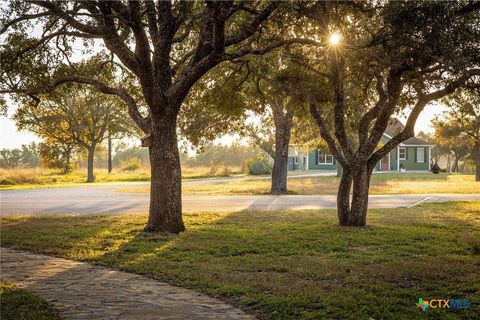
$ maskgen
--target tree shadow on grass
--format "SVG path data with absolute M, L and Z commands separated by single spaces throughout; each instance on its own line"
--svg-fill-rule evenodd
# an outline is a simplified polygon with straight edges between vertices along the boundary
M 341 228 L 336 225 L 336 215 L 334 210 L 287 212 L 289 211 L 255 212 L 249 210 L 228 214 L 218 213 L 217 217 L 205 223 L 197 220 L 203 213 L 185 214 L 189 231 L 178 236 L 151 234 L 138 231 L 131 240 L 114 251 L 107 252 L 101 259 L 124 269 L 166 281 L 175 285 L 196 289 L 254 310 L 259 315 L 266 318 L 302 318 L 306 317 L 345 318 L 363 317 L 367 315 L 386 318 L 403 313 L 412 317 L 418 316 L 408 303 L 416 303 L 418 295 L 426 294 L 443 296 L 453 294 L 479 300 L 471 294 L 480 290 L 480 286 L 475 283 L 475 263 L 467 244 L 462 242 L 461 232 L 478 230 L 472 223 L 460 218 L 451 217 L 448 221 L 452 228 L 429 220 L 417 221 L 410 229 L 407 223 L 400 223 L 396 218 L 374 217 L 372 222 L 375 228 Z M 478 309 L 463 314 L 465 319 L 473 319 Z M 359 309 L 355 311 L 341 310 L 345 303 Z M 443 311 L 435 311 L 436 315 L 449 316 Z M 378 296 L 384 297 L 379 302 Z
M 248 210 L 234 213 L 216 212 L 186 213 L 185 218 L 188 231 L 179 235 L 153 234 L 140 231 L 146 216 L 124 215 L 129 218 L 119 226 L 121 216 L 103 216 L 84 222 L 77 215 L 69 222 L 83 231 L 65 244 L 70 247 L 70 252 L 98 246 L 93 253 L 84 255 L 86 260 L 161 279 L 175 285 L 196 289 L 210 295 L 224 298 L 245 308 L 251 308 L 263 318 L 363 318 L 368 315 L 374 318 L 419 317 L 415 304 L 419 296 L 426 298 L 447 297 L 464 297 L 472 300 L 473 308 L 460 315 L 463 319 L 474 319 L 480 310 L 480 283 L 478 279 L 478 259 L 472 255 L 464 235 L 478 233 L 480 227 L 470 218 L 447 212 L 442 219 L 441 213 L 446 209 L 435 209 L 433 213 L 424 213 L 424 209 L 433 208 L 426 204 L 426 208 L 408 209 L 371 210 L 369 222 L 374 228 L 338 228 L 335 210 L 283 211 L 254 212 Z M 431 315 L 439 318 L 458 317 L 457 313 L 436 310 Z M 43 230 L 53 225 L 43 224 L 39 228 Z M 466 209 L 459 203 L 458 210 Z M 52 224 L 58 228 L 61 224 Z

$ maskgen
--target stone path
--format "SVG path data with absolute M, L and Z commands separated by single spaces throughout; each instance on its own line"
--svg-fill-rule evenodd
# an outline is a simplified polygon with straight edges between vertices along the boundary
M 1 267 L 0 272 L 2 280 L 11 281 L 30 292 L 38 295 L 53 303 L 63 319 L 71 320 L 82 319 L 117 319 L 121 320 L 128 319 L 144 320 L 157 319 L 256 319 L 242 311 L 215 299 L 191 290 L 176 287 L 139 275 L 110 269 L 79 262 L 28 253 L 0 247 Z

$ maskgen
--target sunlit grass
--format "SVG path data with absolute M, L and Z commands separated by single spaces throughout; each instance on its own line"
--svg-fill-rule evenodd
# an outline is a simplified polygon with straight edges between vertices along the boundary
M 86 170 L 75 170 L 67 174 L 64 174 L 58 170 L 54 170 L 38 168 L 14 168 L 12 169 L 0 169 L 0 190 L 15 189 L 22 189 L 40 187 L 57 187 L 77 185 L 92 185 L 85 183 L 86 179 Z M 132 171 L 113 170 L 110 174 L 104 169 L 94 169 L 95 179 L 95 183 L 137 182 L 146 182 L 150 181 L 150 168 L 142 167 L 136 170 Z M 214 171 L 209 167 L 184 167 L 182 170 L 182 179 L 191 179 L 219 177 L 235 175 L 239 175 L 240 171 L 239 167 L 224 168 Z
M 161 279 L 173 284 L 202 291 L 210 295 L 224 297 L 266 319 L 413 319 L 426 316 L 414 306 L 420 296 L 425 299 L 444 298 L 466 298 L 472 302 L 472 308 L 467 310 L 428 310 L 428 316 L 437 319 L 475 319 L 480 312 L 480 202 L 460 203 L 425 204 L 409 209 L 369 210 L 368 228 L 338 228 L 335 210 L 321 210 L 258 212 L 253 211 L 185 213 L 187 231 L 177 236 L 166 234 L 150 234 L 142 231 L 147 215 L 120 215 L 16 217 L 1 218 L 2 246 L 43 253 L 115 267 Z
M 370 194 L 418 194 L 441 193 L 480 193 L 480 183 L 475 181 L 475 177 L 471 175 L 441 174 L 436 175 L 425 173 L 410 174 L 373 174 L 370 189 Z M 263 179 L 259 180 L 249 180 L 237 181 L 214 184 L 205 184 L 183 185 L 183 194 L 210 195 L 245 195 L 266 194 L 270 193 L 271 183 L 270 179 Z M 288 180 L 288 188 L 290 194 L 300 194 L 307 195 L 320 194 L 333 195 L 337 194 L 339 178 L 335 177 L 314 177 L 310 178 L 296 178 Z M 120 192 L 141 193 L 148 193 L 150 188 L 126 188 L 119 190 Z

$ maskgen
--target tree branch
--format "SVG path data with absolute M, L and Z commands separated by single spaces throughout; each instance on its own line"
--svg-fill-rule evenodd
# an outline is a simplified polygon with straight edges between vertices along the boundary
M 325 140 L 330 150 L 335 157 L 340 163 L 343 167 L 347 167 L 348 161 L 338 149 L 336 145 L 335 140 L 330 134 L 318 110 L 316 103 L 314 99 L 311 95 L 307 95 L 307 99 L 310 106 L 310 112 L 317 124 L 319 128 L 321 137 Z

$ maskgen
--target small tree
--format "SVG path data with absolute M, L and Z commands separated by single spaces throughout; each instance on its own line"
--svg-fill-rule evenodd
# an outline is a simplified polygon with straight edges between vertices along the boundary
M 437 127 L 442 135 L 445 131 L 452 134 L 446 137 L 442 136 L 450 144 L 450 148 L 457 154 L 461 151 L 464 157 L 469 151 L 471 156 L 474 160 L 475 168 L 476 181 L 480 181 L 480 88 L 462 90 L 444 100 L 449 109 L 443 113 L 442 118 L 436 118 L 435 127 Z M 456 158 L 456 168 L 458 172 L 458 161 Z
M 65 174 L 71 171 L 71 161 L 75 146 L 74 144 L 62 144 L 57 141 L 59 140 L 53 141 L 48 142 L 43 142 L 39 144 L 39 155 L 42 166 L 49 168 L 62 169 Z
M 18 128 L 22 130 L 30 130 L 54 145 L 62 145 L 65 151 L 71 149 L 66 155 L 70 155 L 72 146 L 76 146 L 87 151 L 87 182 L 94 182 L 93 166 L 95 149 L 111 134 L 122 135 L 132 131 L 134 125 L 127 116 L 125 110 L 114 97 L 101 94 L 97 90 L 77 85 L 72 85 L 58 90 L 42 97 L 42 101 L 39 105 L 25 104 L 19 108 L 13 118 L 16 122 Z M 44 147 L 44 156 L 48 153 Z
M 442 118 L 437 117 L 433 122 L 435 130 L 435 135 L 438 149 L 441 151 L 445 150 L 448 153 L 453 153 L 453 163 L 449 169 L 453 172 L 459 172 L 459 162 L 467 156 L 469 152 L 470 139 L 464 135 L 461 128 L 458 123 Z

